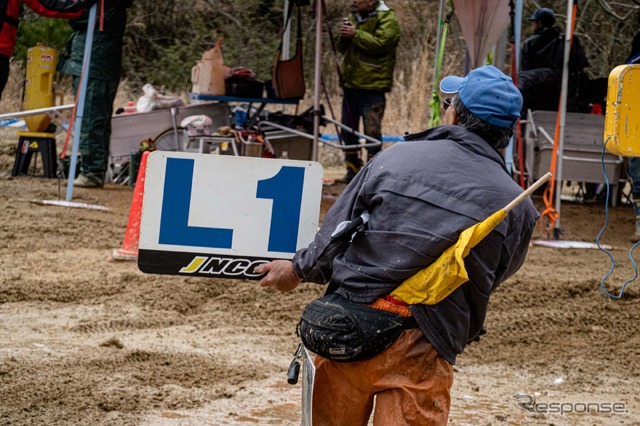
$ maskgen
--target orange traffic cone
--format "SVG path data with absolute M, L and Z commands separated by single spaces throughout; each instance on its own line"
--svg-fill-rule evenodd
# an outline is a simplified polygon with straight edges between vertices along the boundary
M 146 171 L 146 164 L 149 151 L 143 152 L 137 177 L 130 210 L 127 227 L 122 248 L 112 250 L 110 261 L 111 260 L 137 261 L 138 253 L 140 230 L 141 214 L 144 191 L 144 186 Z

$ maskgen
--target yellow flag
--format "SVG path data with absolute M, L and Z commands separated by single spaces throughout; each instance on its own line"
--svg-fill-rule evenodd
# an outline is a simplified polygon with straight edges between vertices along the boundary
M 391 293 L 391 296 L 409 304 L 436 304 L 445 298 L 461 285 L 468 281 L 468 275 L 464 265 L 464 258 L 468 255 L 470 250 L 474 247 L 492 231 L 498 223 L 506 217 L 507 212 L 504 208 L 492 214 L 489 218 L 470 227 L 462 232 L 457 242 L 445 250 L 440 257 L 430 265 L 405 281 Z
M 502 209 L 493 214 L 485 220 L 474 225 L 463 231 L 456 243 L 444 251 L 440 257 L 431 264 L 400 284 L 390 295 L 410 305 L 417 304 L 435 304 L 441 301 L 463 284 L 469 280 L 464 264 L 464 259 L 474 247 L 492 231 L 498 223 L 504 219 L 508 213 L 553 176 L 550 171 L 544 175 Z

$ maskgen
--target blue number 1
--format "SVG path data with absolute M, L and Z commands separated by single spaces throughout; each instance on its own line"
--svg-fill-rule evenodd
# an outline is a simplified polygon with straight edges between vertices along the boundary
M 258 181 L 256 198 L 272 199 L 273 203 L 268 246 L 268 251 L 295 253 L 296 250 L 301 209 L 305 169 L 300 167 L 283 166 L 277 174 L 269 179 Z
M 164 192 L 158 243 L 163 244 L 193 246 L 232 249 L 233 230 L 224 228 L 210 228 L 189 226 L 188 222 L 193 179 L 194 161 L 189 159 L 167 158 Z M 283 166 L 275 176 L 258 182 L 256 198 L 272 199 L 273 203 L 268 246 L 268 251 L 295 253 L 296 249 L 301 207 L 305 168 L 299 167 Z

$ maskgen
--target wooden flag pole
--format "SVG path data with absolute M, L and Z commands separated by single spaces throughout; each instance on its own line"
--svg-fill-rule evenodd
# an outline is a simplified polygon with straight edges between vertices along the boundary
M 514 208 L 526 198 L 530 196 L 541 186 L 546 182 L 553 176 L 551 172 L 547 172 L 545 175 L 540 178 L 535 182 L 521 194 L 507 205 L 504 209 L 507 213 Z

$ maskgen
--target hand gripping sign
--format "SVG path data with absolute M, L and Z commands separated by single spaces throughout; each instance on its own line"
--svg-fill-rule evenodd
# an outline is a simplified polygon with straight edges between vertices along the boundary
M 138 265 L 141 272 L 150 273 L 221 278 L 255 279 L 260 276 L 252 271 L 258 265 L 276 259 L 291 259 L 297 250 L 307 246 L 314 238 L 318 224 L 322 186 L 322 166 L 317 162 L 156 151 L 149 155 L 147 163 L 139 246 Z

